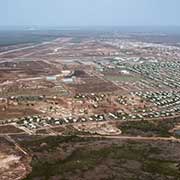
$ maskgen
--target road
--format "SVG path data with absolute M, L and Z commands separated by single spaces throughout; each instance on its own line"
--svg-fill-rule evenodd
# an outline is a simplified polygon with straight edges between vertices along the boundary
M 29 155 L 28 154 L 25 150 L 20 147 L 16 141 L 13 141 L 15 140 L 10 137 L 11 136 L 6 135 L 4 136 L 3 136 L 8 142 L 13 143 L 16 148 L 25 155 Z
M 159 141 L 159 140 L 163 141 L 167 141 L 180 142 L 180 139 L 178 139 L 174 137 L 150 137 L 134 136 L 89 136 L 92 137 L 101 137 L 109 139 L 114 139 L 129 140 L 137 140 L 148 141 L 146 140 L 153 141 Z
M 151 141 L 159 141 L 159 140 L 164 141 L 168 141 L 179 142 L 180 144 L 180 139 L 178 139 L 174 137 L 150 137 L 134 136 L 126 136 L 120 135 L 116 136 L 104 135 L 106 136 L 96 135 L 77 135 L 77 137 L 86 138 L 100 138 L 111 139 L 128 140 L 134 140 Z M 11 142 L 15 143 L 14 140 L 12 142 L 12 138 L 9 136 L 12 135 L 11 136 L 19 134 L 20 136 L 20 134 L 24 135 L 21 133 L 19 133 L 15 134 L 17 133 L 12 134 L 10 133 L 6 133 L 8 134 L 0 134 L 0 137 L 4 137 L 10 141 L 11 140 Z M 52 132 L 49 134 L 39 134 L 36 136 L 41 136 L 45 137 L 52 136 L 58 136 L 57 133 L 52 133 Z M 66 137 L 71 135 L 61 135 L 59 136 L 63 136 Z M 37 135 L 31 134 L 28 135 L 31 136 L 35 136 Z
M 77 137 L 84 138 L 100 138 L 113 140 L 117 139 L 118 140 L 127 140 L 142 141 L 166 141 L 176 143 L 180 143 L 180 139 L 177 139 L 173 137 L 150 137 L 134 136 L 108 136 L 92 135 L 77 135 Z M 1 137 L 5 138 L 8 142 L 12 143 L 18 151 L 22 152 L 24 155 L 28 156 L 28 152 L 27 152 L 13 139 L 13 135 L 17 135 L 19 133 L 15 134 L 16 133 L 12 134 L 0 134 L 0 138 Z M 55 133 L 50 132 L 52 133 L 48 134 L 38 134 L 39 137 L 55 137 L 58 135 Z M 59 136 L 67 137 L 70 135 L 61 135 Z M 28 136 L 37 136 L 32 134 Z M 23 137 L 23 134 L 22 135 Z

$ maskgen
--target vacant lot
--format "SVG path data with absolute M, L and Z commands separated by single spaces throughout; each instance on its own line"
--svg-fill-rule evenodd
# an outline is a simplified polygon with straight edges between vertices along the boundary
M 0 134 L 13 133 L 23 133 L 24 131 L 20 129 L 15 127 L 16 126 L 10 125 L 2 125 L 4 126 L 0 126 Z

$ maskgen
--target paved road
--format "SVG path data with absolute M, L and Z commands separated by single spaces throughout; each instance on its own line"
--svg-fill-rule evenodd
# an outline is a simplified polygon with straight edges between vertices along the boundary
M 3 55 L 10 53 L 17 52 L 24 50 L 31 49 L 44 45 L 51 43 L 52 42 L 42 42 L 42 43 L 34 45 L 32 45 L 24 47 L 14 49 L 3 52 L 0 53 L 0 56 Z

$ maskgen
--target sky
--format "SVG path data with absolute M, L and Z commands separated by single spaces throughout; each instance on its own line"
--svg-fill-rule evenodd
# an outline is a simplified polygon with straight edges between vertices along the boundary
M 106 26 L 180 26 L 180 0 L 0 0 L 0 26 L 34 26 L 32 25 L 41 26 Z

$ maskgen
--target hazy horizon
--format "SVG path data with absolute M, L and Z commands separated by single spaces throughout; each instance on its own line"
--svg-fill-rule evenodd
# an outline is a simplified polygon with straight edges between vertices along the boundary
M 33 26 L 68 27 L 88 27 L 103 26 L 107 27 L 118 26 L 149 26 L 147 27 L 156 26 L 180 26 L 180 22 L 177 20 L 180 16 L 179 8 L 180 6 L 180 1 L 176 0 L 133 0 L 90 0 L 37 0 L 26 1 L 22 0 L 0 0 L 0 27 L 13 26 Z

